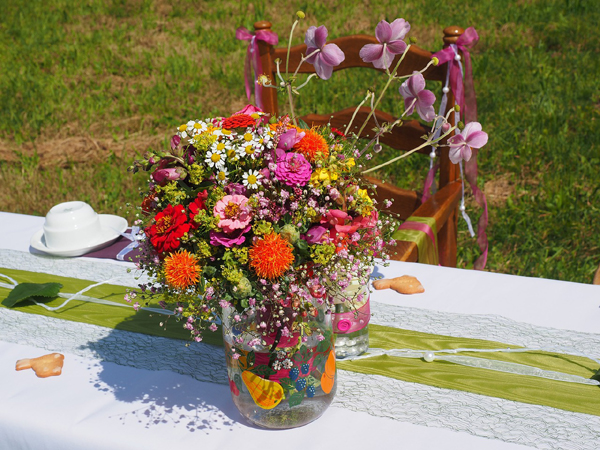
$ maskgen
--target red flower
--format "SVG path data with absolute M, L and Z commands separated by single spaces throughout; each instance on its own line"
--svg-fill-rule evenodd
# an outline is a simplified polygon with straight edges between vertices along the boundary
M 142 212 L 147 215 L 149 215 L 154 212 L 156 204 L 156 203 L 155 199 L 156 195 L 154 188 L 152 188 L 149 193 L 143 200 L 141 204 Z
M 186 233 L 190 231 L 191 225 L 187 222 L 187 218 L 184 207 L 180 205 L 175 206 L 169 205 L 162 211 L 157 214 L 154 218 L 154 224 L 145 229 L 146 235 L 157 252 L 161 256 L 178 248 L 181 245 L 179 239 Z
M 208 196 L 208 190 L 203 191 L 198 193 L 197 198 L 189 205 L 190 217 L 190 224 L 193 229 L 197 229 L 199 225 L 194 219 L 197 214 L 202 210 L 207 210 L 206 204 L 206 200 Z
M 237 114 L 223 120 L 222 125 L 221 123 L 222 128 L 229 129 L 252 126 L 256 125 L 256 120 L 250 116 L 246 114 Z

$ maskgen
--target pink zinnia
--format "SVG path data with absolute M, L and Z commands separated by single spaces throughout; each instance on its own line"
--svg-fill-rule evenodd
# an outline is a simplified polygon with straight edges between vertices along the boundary
M 220 219 L 218 226 L 226 233 L 231 233 L 236 230 L 245 228 L 251 222 L 251 215 L 250 208 L 247 206 L 248 198 L 242 195 L 226 195 L 216 203 L 213 212 L 214 212 L 214 216 Z
M 302 154 L 292 152 L 288 153 L 278 150 L 277 153 L 278 158 L 275 173 L 278 180 L 289 186 L 304 186 L 310 179 L 312 172 L 312 168 L 310 164 Z

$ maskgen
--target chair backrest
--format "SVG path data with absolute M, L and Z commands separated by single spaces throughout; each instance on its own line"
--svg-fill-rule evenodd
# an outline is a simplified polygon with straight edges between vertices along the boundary
M 376 186 L 375 198 L 379 201 L 386 199 L 394 199 L 392 211 L 404 220 L 411 216 L 430 217 L 435 219 L 438 232 L 439 253 L 440 263 L 447 266 L 456 266 L 457 240 L 457 209 L 460 196 L 461 186 L 458 167 L 449 160 L 448 147 L 438 147 L 437 152 L 439 167 L 438 192 L 425 203 L 422 203 L 421 193 L 402 189 L 371 177 L 364 177 Z M 415 120 L 408 120 L 380 138 L 380 142 L 398 151 L 408 151 L 424 143 L 422 136 L 430 132 L 430 126 L 426 126 Z M 371 63 L 365 63 L 359 56 L 360 49 L 367 44 L 379 44 L 375 36 L 355 35 L 333 39 L 327 42 L 337 44 L 345 55 L 345 60 L 332 70 L 337 71 L 355 67 L 369 68 L 378 71 Z M 356 109 L 356 105 L 348 105 L 349 107 L 340 111 L 323 114 L 309 114 L 301 118 L 310 126 L 316 126 L 328 124 L 341 130 L 345 129 Z M 277 69 L 276 60 L 286 61 L 288 49 L 284 47 L 275 48 L 261 40 L 257 40 L 263 71 L 272 81 L 277 82 Z M 431 60 L 433 54 L 412 44 L 407 52 L 398 70 L 398 75 L 410 75 L 416 70 L 422 70 Z M 265 87 L 262 91 L 262 104 L 264 111 L 276 116 L 279 112 L 277 90 Z M 398 242 L 396 255 L 393 259 L 416 261 L 417 249 L 414 242 Z M 423 73 L 424 79 L 444 84 L 447 78 L 448 64 L 430 67 Z M 290 48 L 289 65 L 290 70 L 296 70 L 306 52 L 306 45 L 302 44 Z M 456 25 L 444 29 L 443 41 L 445 46 L 455 43 L 464 30 Z M 383 111 L 376 111 L 378 124 L 395 122 L 396 118 Z M 371 108 L 361 107 L 353 123 L 362 124 L 368 116 Z M 360 137 L 372 137 L 375 121 L 371 118 Z M 298 73 L 308 74 L 316 72 L 312 64 L 304 63 L 299 68 Z M 271 30 L 271 24 L 268 20 L 254 23 L 255 30 Z M 446 114 L 454 106 L 454 97 L 451 90 L 448 94 Z M 459 116 L 452 112 L 449 116 L 449 120 L 453 125 Z M 432 149 L 424 148 L 422 153 L 429 154 Z M 389 67 L 395 67 L 399 54 Z
M 422 136 L 429 131 L 430 127 L 425 126 L 416 120 L 409 120 L 380 137 L 380 141 L 396 150 L 405 151 L 412 149 L 423 143 Z M 365 44 L 379 44 L 375 36 L 361 35 L 354 35 L 333 39 L 327 42 L 337 44 L 345 55 L 345 60 L 332 70 L 337 71 L 357 67 L 371 68 L 377 72 L 372 63 L 365 63 L 359 56 L 360 50 Z M 271 77 L 273 81 L 277 80 L 277 71 L 276 60 L 286 61 L 288 47 L 276 47 L 259 40 L 258 42 L 263 72 Z M 329 123 L 334 127 L 343 130 L 356 110 L 356 105 L 349 105 L 347 109 L 326 114 L 311 114 L 301 117 L 309 125 L 323 125 Z M 398 75 L 410 75 L 416 70 L 422 70 L 432 58 L 432 53 L 412 44 L 398 70 Z M 448 157 L 448 149 L 443 147 L 437 150 L 440 158 L 439 189 L 459 178 L 459 172 L 456 165 L 452 164 Z M 262 89 L 262 103 L 266 112 L 277 115 L 279 111 L 277 93 L 276 89 Z M 423 74 L 426 80 L 444 83 L 446 79 L 447 65 L 431 66 Z M 302 44 L 291 47 L 288 66 L 295 69 L 300 63 L 302 56 L 306 54 L 306 45 Z M 456 25 L 444 29 L 443 39 L 445 46 L 455 43 L 464 30 Z M 378 110 L 376 113 L 379 124 L 386 122 L 392 123 L 396 118 L 386 112 Z M 362 106 L 353 123 L 362 124 L 369 114 L 370 109 Z M 371 137 L 376 123 L 371 119 L 360 137 Z M 314 66 L 305 62 L 300 66 L 298 73 L 310 74 L 315 72 Z M 255 30 L 271 30 L 271 22 L 261 21 L 254 24 Z M 445 114 L 454 104 L 454 98 L 450 90 Z M 398 55 L 390 67 L 394 67 L 400 55 Z M 430 149 L 425 148 L 421 153 L 429 154 Z M 450 117 L 450 121 L 454 123 L 454 113 Z M 285 70 L 284 66 L 279 70 Z

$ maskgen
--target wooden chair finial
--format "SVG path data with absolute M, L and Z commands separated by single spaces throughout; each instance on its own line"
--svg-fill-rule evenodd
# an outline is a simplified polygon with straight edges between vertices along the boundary
M 465 31 L 464 29 L 458 26 L 449 26 L 444 29 L 444 36 L 443 40 L 445 45 L 455 44 L 458 37 L 464 33 Z
M 271 22 L 267 21 L 259 21 L 254 23 L 254 29 L 258 31 L 259 30 L 270 30 L 272 26 Z

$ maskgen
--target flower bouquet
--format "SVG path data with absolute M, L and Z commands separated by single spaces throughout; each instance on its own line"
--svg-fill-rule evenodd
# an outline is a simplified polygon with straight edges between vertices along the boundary
M 358 139 L 330 127 L 309 129 L 293 116 L 271 117 L 250 105 L 228 116 L 189 121 L 178 128 L 168 151 L 149 154 L 131 168 L 150 172 L 149 187 L 142 202 L 139 222 L 145 233 L 139 267 L 155 280 L 153 284 L 141 286 L 141 297 L 146 300 L 160 295 L 162 305 L 173 309 L 177 319 L 196 341 L 201 341 L 206 331 L 214 332 L 222 325 L 232 397 L 242 414 L 261 426 L 281 428 L 303 425 L 320 416 L 335 395 L 336 378 L 332 315 L 335 297 L 351 306 L 365 304 L 365 289 L 352 289 L 352 284 L 366 285 L 376 259 L 385 262 L 389 255 L 385 252 L 399 223 L 372 200 L 371 186 L 363 180 L 362 156 L 368 148 L 360 148 Z M 310 52 L 306 60 L 318 66 L 321 79 L 331 75 L 331 66 L 339 63 L 344 53 L 326 43 L 327 29 L 310 27 L 306 37 Z M 424 93 L 417 73 L 399 89 L 409 98 L 407 113 L 416 110 L 429 121 L 436 118 L 429 93 Z M 380 49 L 366 49 L 361 56 L 382 66 L 390 64 L 386 51 L 404 51 L 407 47 L 382 43 L 383 55 L 374 54 Z M 278 86 L 291 95 L 301 87 L 290 88 L 296 80 L 292 77 Z M 403 39 L 407 23 L 402 20 L 400 33 L 387 38 Z M 379 25 L 395 30 L 398 20 L 391 24 L 384 21 Z M 450 127 L 443 117 L 440 123 L 448 134 Z M 431 146 L 442 138 L 428 138 Z M 263 79 L 265 88 L 275 87 Z M 384 132 L 395 124 L 386 124 Z

